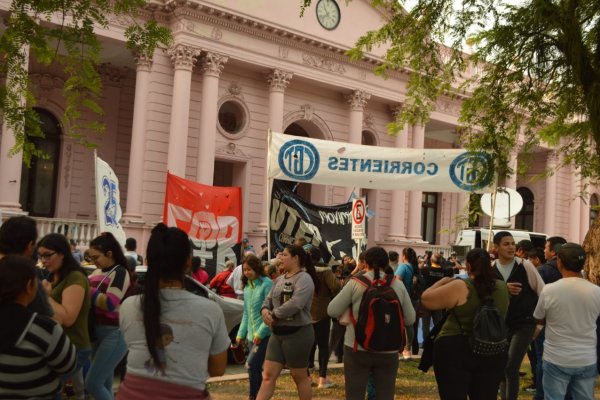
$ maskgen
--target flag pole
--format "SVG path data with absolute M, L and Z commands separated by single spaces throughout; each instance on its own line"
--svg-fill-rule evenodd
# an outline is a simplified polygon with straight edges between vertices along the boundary
M 268 195 L 265 207 L 266 207 L 267 229 L 266 236 L 267 234 L 267 250 L 268 258 L 270 261 L 272 255 L 271 250 L 271 243 L 270 232 L 271 228 L 270 219 L 270 208 L 272 193 L 272 187 L 273 181 L 271 177 L 270 165 L 271 163 L 271 152 L 272 132 L 271 128 L 268 129 L 267 146 L 267 165 L 266 170 L 267 182 L 266 180 L 267 186 L 265 189 Z
M 100 232 L 101 222 L 101 217 L 97 210 L 98 210 L 98 205 L 97 205 L 99 200 L 98 191 L 98 176 L 97 155 L 97 150 L 95 149 L 93 150 L 94 162 L 94 187 L 96 203 L 95 208 L 97 216 L 96 218 L 97 220 L 98 235 L 103 232 Z
M 493 238 L 492 231 L 495 212 L 496 203 L 498 188 L 498 177 L 496 174 L 496 178 L 494 184 L 494 191 L 492 199 L 492 208 L 490 216 L 490 222 L 488 236 L 487 251 L 489 252 L 491 250 Z

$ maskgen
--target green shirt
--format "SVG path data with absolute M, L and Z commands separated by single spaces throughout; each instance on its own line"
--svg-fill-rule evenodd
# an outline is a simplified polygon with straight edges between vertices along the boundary
M 90 306 L 90 291 L 89 282 L 86 276 L 82 272 L 76 271 L 71 271 L 64 279 L 57 284 L 53 286 L 51 297 L 57 302 L 62 304 L 62 294 L 65 289 L 72 285 L 78 285 L 84 288 L 85 292 L 82 306 L 78 315 L 74 323 L 69 327 L 63 327 L 63 329 L 73 345 L 78 349 L 87 349 L 91 348 L 91 344 L 88 329 L 88 318 Z
M 473 319 L 477 310 L 481 304 L 474 286 L 469 280 L 464 280 L 469 292 L 468 293 L 467 301 L 463 304 L 449 311 L 448 317 L 438 337 L 464 334 L 472 332 L 473 326 Z M 505 282 L 497 279 L 492 296 L 494 303 L 501 313 L 502 317 L 506 318 L 509 302 L 509 293 Z M 457 321 L 457 317 L 460 322 L 460 326 Z M 462 332 L 460 327 L 462 326 Z

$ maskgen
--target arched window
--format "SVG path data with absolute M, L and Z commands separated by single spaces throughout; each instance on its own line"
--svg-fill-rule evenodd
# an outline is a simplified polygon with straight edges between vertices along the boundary
M 45 110 L 36 108 L 41 124 L 41 128 L 44 135 L 43 138 L 36 137 L 31 139 L 37 149 L 41 150 L 47 157 L 33 157 L 29 169 L 24 163 L 22 170 L 20 192 L 20 202 L 23 209 L 33 216 L 46 217 L 54 217 L 56 202 L 56 196 L 60 150 L 60 144 L 62 131 L 58 120 L 49 112 Z
M 521 211 L 515 216 L 515 228 L 529 231 L 533 231 L 534 221 L 534 196 L 530 189 L 525 187 L 517 188 L 517 191 L 521 196 L 523 200 L 523 207 Z
M 592 226 L 594 222 L 598 215 L 599 201 L 598 195 L 596 194 L 592 194 L 590 198 L 590 212 L 589 216 L 590 220 L 590 227 Z

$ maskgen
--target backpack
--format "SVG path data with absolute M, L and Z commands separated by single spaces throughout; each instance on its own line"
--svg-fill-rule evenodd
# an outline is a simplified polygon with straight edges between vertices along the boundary
M 411 287 L 410 295 L 411 299 L 415 301 L 420 299 L 421 296 L 427 287 L 427 283 L 422 273 L 418 267 L 417 267 L 416 271 L 411 263 L 411 267 L 413 270 L 412 289 Z
M 470 343 L 473 354 L 484 357 L 498 355 L 507 351 L 508 347 L 507 332 L 508 332 L 505 321 L 499 310 L 494 303 L 492 296 L 486 296 L 482 301 L 473 318 L 473 328 L 469 338 Z M 461 331 L 463 330 L 459 320 L 455 317 L 459 324 Z
M 355 330 L 355 336 L 354 351 L 357 351 L 357 344 L 361 345 L 365 350 L 377 352 L 392 351 L 400 351 L 404 346 L 404 320 L 400 301 L 391 284 L 395 278 L 391 275 L 385 275 L 385 279 L 370 280 L 364 276 L 360 275 L 352 278 L 366 287 L 361 300 L 358 316 L 356 321 L 351 311 L 350 317 Z

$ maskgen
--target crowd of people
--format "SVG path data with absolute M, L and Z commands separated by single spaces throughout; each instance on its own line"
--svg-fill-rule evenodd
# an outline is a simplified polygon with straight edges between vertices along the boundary
M 60 399 L 66 387 L 72 388 L 74 398 L 113 399 L 113 377 L 118 364 L 126 358 L 127 371 L 117 393 L 117 399 L 208 399 L 207 378 L 224 374 L 230 349 L 245 349 L 249 399 L 272 399 L 281 370 L 288 368 L 300 399 L 310 399 L 314 390 L 326 390 L 335 385 L 328 378 L 328 361 L 333 352 L 343 364 L 346 399 L 394 399 L 399 360 L 411 360 L 424 344 L 419 341 L 418 328 L 420 319 L 423 339 L 431 341 L 430 354 L 440 399 L 517 399 L 519 394 L 519 370 L 526 353 L 531 361 L 536 399 L 592 399 L 598 370 L 596 325 L 600 312 L 600 288 L 581 277 L 586 255 L 581 246 L 557 237 L 549 237 L 543 250 L 526 241 L 516 242 L 509 231 L 495 233 L 493 252 L 472 248 L 462 264 L 453 254 L 447 259 L 430 251 L 420 257 L 410 246 L 399 253 L 378 247 L 369 248 L 354 259 L 350 256 L 326 262 L 320 249 L 300 239 L 280 250 L 271 260 L 264 245 L 259 254 L 245 242 L 241 264 L 229 261 L 211 278 L 192 256 L 192 246 L 186 232 L 159 223 L 151 232 L 145 259 L 147 266 L 143 287 L 136 284 L 135 267 L 145 260 L 136 253 L 136 241 L 128 238 L 124 250 L 110 232 L 94 238 L 83 255 L 63 234 L 49 234 L 38 240 L 35 221 L 27 216 L 9 218 L 0 227 L 0 318 L 12 322 L 0 332 L 0 398 Z M 223 312 L 215 302 L 185 291 L 186 274 L 204 283 L 220 295 L 243 300 L 243 317 L 233 344 L 226 329 Z M 480 325 L 483 306 L 490 307 L 501 317 L 504 346 L 486 354 L 475 350 L 473 331 Z M 81 265 L 92 262 L 96 269 L 89 275 Z

